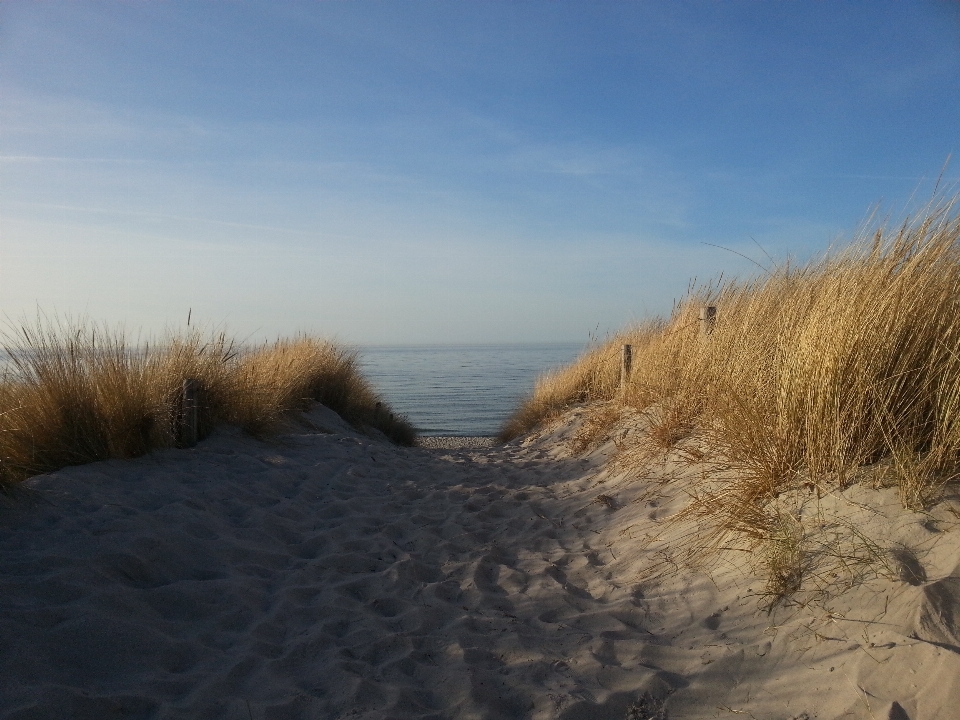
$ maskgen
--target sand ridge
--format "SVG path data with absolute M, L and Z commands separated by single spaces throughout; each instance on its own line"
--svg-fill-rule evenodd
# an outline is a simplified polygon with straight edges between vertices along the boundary
M 402 448 L 356 433 L 325 408 L 316 408 L 303 427 L 273 442 L 260 442 L 227 429 L 190 450 L 72 468 L 28 481 L 0 510 L 0 718 L 492 718 L 579 719 L 751 717 L 762 718 L 953 718 L 960 693 L 960 657 L 953 613 L 960 600 L 951 569 L 933 567 L 923 583 L 885 581 L 847 598 L 833 617 L 793 609 L 759 612 L 756 578 L 741 570 L 720 574 L 685 569 L 656 581 L 642 580 L 659 548 L 647 543 L 684 498 L 650 479 L 617 472 L 607 461 L 615 448 L 608 442 L 582 458 L 572 455 L 566 442 L 580 418 L 576 413 L 539 435 L 504 447 Z M 944 568 L 956 555 L 947 541 L 934 551 Z M 862 612 L 878 619 L 865 632 Z

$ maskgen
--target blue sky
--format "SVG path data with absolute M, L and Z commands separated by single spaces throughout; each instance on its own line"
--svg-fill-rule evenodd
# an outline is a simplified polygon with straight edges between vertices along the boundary
M 877 202 L 893 218 L 926 200 L 946 159 L 960 149 L 960 4 L 949 2 L 693 2 L 447 1 L 191 2 L 0 2 L 0 311 L 14 319 L 42 312 L 90 318 L 150 333 L 193 319 L 252 339 L 309 331 L 357 343 L 584 341 L 649 315 L 668 313 L 691 279 L 750 274 L 757 269 L 735 252 L 768 262 L 755 242 L 776 259 L 807 258 L 849 238 Z M 945 172 L 948 185 L 960 176 L 956 158 Z

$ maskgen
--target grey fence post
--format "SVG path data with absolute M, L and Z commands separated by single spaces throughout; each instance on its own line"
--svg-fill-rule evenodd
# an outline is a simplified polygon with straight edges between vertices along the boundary
M 180 447 L 194 447 L 199 439 L 199 406 L 200 384 L 198 380 L 188 378 L 183 381 L 181 404 L 180 441 Z
M 705 336 L 713 333 L 717 314 L 717 310 L 715 306 L 706 306 L 700 309 L 700 325 L 701 335 Z
M 620 388 L 621 392 L 625 392 L 626 388 L 632 368 L 632 347 L 629 343 L 622 345 L 621 370 L 620 373 Z

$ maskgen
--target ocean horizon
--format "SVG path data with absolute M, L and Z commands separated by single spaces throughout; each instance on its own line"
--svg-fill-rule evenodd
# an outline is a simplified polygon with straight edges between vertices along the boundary
M 519 344 L 379 345 L 357 346 L 362 372 L 397 414 L 405 415 L 422 436 L 489 436 L 497 434 L 505 421 L 523 399 L 532 392 L 536 380 L 541 374 L 569 364 L 588 347 L 588 343 L 517 343 Z

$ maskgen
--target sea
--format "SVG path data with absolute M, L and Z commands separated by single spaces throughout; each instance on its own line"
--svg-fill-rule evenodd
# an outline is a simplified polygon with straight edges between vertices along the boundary
M 422 436 L 495 436 L 503 424 L 524 398 L 532 392 L 537 376 L 571 363 L 586 349 L 586 344 L 561 344 L 364 346 L 358 348 L 361 368 L 374 387 L 397 414 L 405 415 Z

